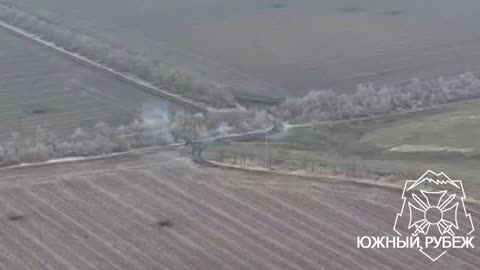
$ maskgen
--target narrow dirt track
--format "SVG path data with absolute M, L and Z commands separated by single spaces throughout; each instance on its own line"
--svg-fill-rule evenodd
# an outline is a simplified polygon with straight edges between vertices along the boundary
M 102 160 L 0 170 L 0 269 L 258 269 L 425 269 L 433 266 L 437 269 L 451 269 L 455 266 L 464 269 L 477 269 L 479 250 L 451 252 L 434 264 L 416 250 L 373 249 L 363 250 L 356 248 L 356 235 L 393 235 L 392 227 L 397 209 L 401 204 L 400 194 L 375 187 L 365 187 L 309 181 L 280 176 L 275 179 L 265 175 L 201 167 L 172 151 L 164 151 L 140 156 L 130 155 Z M 7 214 L 20 213 L 24 217 L 19 220 L 9 220 Z M 171 224 L 164 227 L 158 223 L 167 219 Z

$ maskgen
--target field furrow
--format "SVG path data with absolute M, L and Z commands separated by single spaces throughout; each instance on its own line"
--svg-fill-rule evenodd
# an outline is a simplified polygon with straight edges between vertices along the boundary
M 136 112 L 147 104 L 160 102 L 165 104 L 165 108 L 174 108 L 175 106 L 153 95 L 126 84 L 108 75 L 92 70 L 88 67 L 75 63 L 29 41 L 13 36 L 2 29 L 0 33 L 0 41 L 2 48 L 0 55 L 0 127 L 0 142 L 7 140 L 11 132 L 18 132 L 25 136 L 31 135 L 35 130 L 37 126 L 42 126 L 62 136 L 71 134 L 76 127 L 93 127 L 97 122 L 102 121 L 115 126 L 128 123 L 137 116 Z
M 174 152 L 166 150 L 140 156 L 130 155 L 108 159 L 33 167 L 3 169 L 0 179 L 0 268 L 25 270 L 40 269 L 102 269 L 106 270 L 135 269 L 142 270 L 165 269 L 227 269 L 231 270 L 322 269 L 330 270 L 351 269 L 415 269 L 429 267 L 432 262 L 415 249 L 357 249 L 356 236 L 394 236 L 392 228 L 397 209 L 396 205 L 402 200 L 394 191 L 350 184 L 313 182 L 277 175 L 273 178 L 268 175 L 201 167 Z M 436 263 L 438 269 L 445 270 L 456 264 L 464 269 L 475 269 L 479 254 L 476 249 L 452 251 Z M 21 214 L 19 219 L 7 218 L 13 213 Z

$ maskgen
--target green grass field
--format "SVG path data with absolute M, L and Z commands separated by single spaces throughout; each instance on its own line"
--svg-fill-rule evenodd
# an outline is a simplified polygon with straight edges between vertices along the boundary
M 294 128 L 283 134 L 274 138 L 275 141 L 290 142 L 294 148 L 302 147 L 308 149 L 320 149 L 324 150 L 329 147 L 334 150 L 342 149 L 347 150 L 353 146 L 360 146 L 374 148 L 380 151 L 399 151 L 403 149 L 404 152 L 424 152 L 428 150 L 434 152 L 448 151 L 453 152 L 476 153 L 480 148 L 480 141 L 475 139 L 480 135 L 480 102 L 474 101 L 451 106 L 438 111 L 421 113 L 375 120 L 331 125 L 325 125 L 314 127 Z
M 383 147 L 392 147 L 404 145 L 415 145 L 419 146 L 426 145 L 441 147 L 449 147 L 453 149 L 467 149 L 476 150 L 480 149 L 480 140 L 475 139 L 480 137 L 480 104 L 477 102 L 455 106 L 455 107 L 446 112 L 425 116 L 404 119 L 381 125 L 363 135 L 361 141 L 366 143 L 373 144 Z
M 360 168 L 369 168 L 395 172 L 412 177 L 418 177 L 429 169 L 439 172 L 443 171 L 453 178 L 464 180 L 464 185 L 470 198 L 480 199 L 480 181 L 478 181 L 478 154 L 480 150 L 480 143 L 476 139 L 480 133 L 480 101 L 473 101 L 467 103 L 459 104 L 433 111 L 427 111 L 406 115 L 366 121 L 289 129 L 284 133 L 274 135 L 268 139 L 269 143 L 268 150 L 270 158 L 276 169 L 297 171 L 302 169 L 302 160 L 314 160 L 336 164 L 350 164 Z M 265 163 L 265 143 L 262 139 L 256 142 L 221 144 L 209 147 L 207 151 L 207 158 L 217 158 L 219 152 L 237 155 L 236 162 L 241 165 L 242 153 L 246 153 L 247 165 L 253 164 L 262 167 Z M 256 157 L 254 162 L 247 161 L 251 157 Z

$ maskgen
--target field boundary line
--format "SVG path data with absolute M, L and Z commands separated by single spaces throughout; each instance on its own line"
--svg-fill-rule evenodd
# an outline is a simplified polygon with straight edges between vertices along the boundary
M 40 37 L 15 26 L 0 20 L 0 27 L 9 33 L 24 40 L 29 41 L 53 52 L 73 62 L 101 72 L 119 80 L 145 92 L 155 95 L 173 103 L 182 106 L 190 111 L 206 113 L 210 111 L 222 111 L 222 109 L 217 109 L 202 105 L 182 97 L 157 88 L 150 83 L 125 73 L 119 72 L 102 64 L 98 63 L 76 53 L 71 52 L 64 49 L 51 42 L 45 41 Z
M 84 162 L 114 158 L 127 156 L 136 154 L 140 155 L 145 154 L 152 153 L 162 149 L 171 149 L 173 150 L 185 146 L 185 144 L 172 144 L 170 145 L 162 145 L 135 149 L 123 152 L 113 153 L 105 155 L 87 156 L 67 157 L 56 159 L 51 159 L 46 161 L 30 163 L 24 163 L 7 166 L 0 167 L 0 171 L 5 170 L 21 169 L 25 168 L 42 167 L 52 166 L 54 165 L 79 162 Z
M 202 164 L 212 167 L 228 170 L 233 170 L 253 173 L 260 174 L 264 174 L 284 176 L 290 176 L 314 182 L 321 182 L 326 183 L 350 185 L 354 186 L 369 187 L 375 187 L 401 193 L 403 192 L 403 186 L 395 184 L 387 184 L 375 181 L 365 180 L 362 181 L 363 178 L 345 177 L 325 174 L 316 176 L 312 175 L 307 175 L 291 173 L 279 171 L 274 171 L 263 168 L 251 168 L 239 166 L 229 165 L 223 163 L 212 161 L 206 160 L 204 159 Z M 465 202 L 473 204 L 480 205 L 480 200 L 466 198 Z
M 349 184 L 365 186 L 372 186 L 385 188 L 394 191 L 402 191 L 403 187 L 399 185 L 389 184 L 384 184 L 372 181 L 366 180 L 362 181 L 363 178 L 345 177 L 338 176 L 325 174 L 316 176 L 310 175 L 291 173 L 286 172 L 269 170 L 264 168 L 258 168 L 246 167 L 231 165 L 214 161 L 205 160 L 209 166 L 215 167 L 223 169 L 230 169 L 240 171 L 244 171 L 251 172 L 259 174 L 269 174 L 285 176 L 291 176 L 308 180 L 312 180 L 318 182 L 332 183 Z
M 233 139 L 233 141 L 246 141 L 265 135 L 265 130 L 258 130 L 260 131 L 255 131 L 236 135 L 231 137 L 227 136 L 215 138 L 212 140 L 196 141 L 192 146 L 192 160 L 201 165 L 227 170 L 233 170 L 261 174 L 288 176 L 319 182 L 351 185 L 381 188 L 397 192 L 403 192 L 403 186 L 395 184 L 387 184 L 376 181 L 371 181 L 367 179 L 363 181 L 360 178 L 335 176 L 326 174 L 320 176 L 298 174 L 278 171 L 274 171 L 263 168 L 256 169 L 251 167 L 236 166 L 205 159 L 203 153 L 208 142 L 212 142 Z M 351 120 L 324 122 L 322 124 L 334 124 L 340 122 L 347 122 L 362 121 L 362 119 L 349 119 Z M 274 125 L 268 129 L 268 133 L 273 134 L 279 132 L 278 126 Z M 480 200 L 468 198 L 465 201 L 472 204 L 480 205 Z M 465 103 L 472 101 L 470 100 L 466 101 L 459 101 Z M 438 109 L 438 107 L 428 108 L 431 109 Z M 385 116 L 393 116 L 391 115 L 382 115 Z M 370 119 L 363 119 L 364 120 L 372 120 Z

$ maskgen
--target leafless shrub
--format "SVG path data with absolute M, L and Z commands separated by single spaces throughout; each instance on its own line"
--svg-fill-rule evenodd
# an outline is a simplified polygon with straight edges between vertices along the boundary
M 446 79 L 441 77 L 435 80 L 427 81 L 421 81 L 417 79 L 413 79 L 410 83 L 400 87 L 377 87 L 373 84 L 363 85 L 359 85 L 356 91 L 350 94 L 342 94 L 329 90 L 312 90 L 308 94 L 301 98 L 291 98 L 279 106 L 274 111 L 276 116 L 285 121 L 300 122 L 306 122 L 322 120 L 337 120 L 376 115 L 402 111 L 426 108 L 450 102 L 480 97 L 480 81 L 473 73 L 466 73 Z
M 259 130 L 267 128 L 269 128 L 273 122 L 273 120 L 272 116 L 268 114 L 265 110 L 260 110 L 262 111 L 254 111 L 252 117 L 242 122 L 239 127 L 239 130 L 245 132 L 253 130 Z
M 48 160 L 50 157 L 50 152 L 47 146 L 43 144 L 35 144 L 33 145 L 27 145 L 26 147 L 22 147 L 19 152 L 19 159 L 23 162 L 33 163 L 34 162 L 40 162 Z
M 238 132 L 243 132 L 267 128 L 271 123 L 271 116 L 264 111 L 252 112 L 241 125 L 235 125 L 220 118 L 210 119 L 202 114 L 192 114 L 182 111 L 178 111 L 172 116 L 161 107 L 155 107 L 151 109 L 147 109 L 135 120 L 128 124 L 113 128 L 107 123 L 99 122 L 92 129 L 78 128 L 70 135 L 64 138 L 59 138 L 44 128 L 39 127 L 33 136 L 23 138 L 17 133 L 13 133 L 10 140 L 0 145 L 0 165 L 11 165 L 21 163 L 31 163 L 40 162 L 56 158 L 96 156 L 128 151 L 128 150 L 170 144 L 176 142 L 189 142 L 194 140 L 225 135 Z
M 173 134 L 176 141 L 190 141 L 198 139 L 202 137 L 209 136 L 206 134 L 207 128 L 207 122 L 205 117 L 203 114 L 199 113 L 191 115 L 181 111 L 176 113 L 173 124 L 172 129 Z
M 17 153 L 12 148 L 7 146 L 8 147 L 4 147 L 3 158 L 2 156 L 2 161 L 1 165 L 5 165 L 5 166 L 17 164 L 19 163 L 19 158 Z

